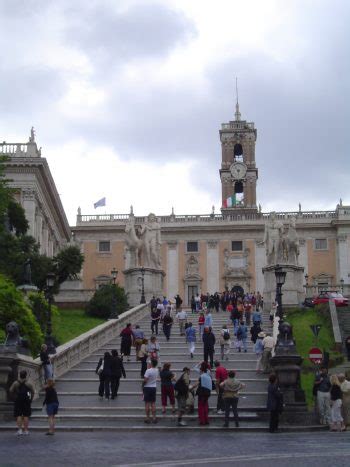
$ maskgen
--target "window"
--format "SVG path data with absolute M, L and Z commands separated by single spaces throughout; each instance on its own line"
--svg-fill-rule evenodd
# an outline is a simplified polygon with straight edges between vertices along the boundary
M 327 243 L 327 239 L 315 239 L 314 245 L 314 249 L 317 250 L 327 250 L 328 247 Z
M 99 252 L 110 252 L 110 241 L 100 241 L 99 244 Z
M 198 242 L 187 242 L 187 252 L 198 252 Z
M 241 241 L 232 241 L 232 251 L 242 251 L 243 249 L 243 242 Z

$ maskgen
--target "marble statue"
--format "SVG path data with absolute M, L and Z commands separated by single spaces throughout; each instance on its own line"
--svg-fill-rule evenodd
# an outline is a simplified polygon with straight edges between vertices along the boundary
M 36 142 L 35 141 L 35 131 L 33 125 L 31 128 L 31 133 L 29 138 L 29 142 L 32 143 Z
M 265 232 L 263 242 L 265 244 L 267 263 L 267 265 L 273 265 L 277 264 L 283 260 L 283 232 L 284 230 L 283 223 L 276 218 L 275 212 L 272 212 L 269 221 L 265 225 Z
M 299 241 L 298 236 L 296 230 L 296 217 L 291 217 L 290 221 L 287 234 L 284 238 L 284 259 L 286 263 L 294 265 L 298 265 L 298 259 L 300 251 L 299 248 Z
M 81 216 L 81 209 L 79 206 L 77 212 L 78 216 Z
M 141 257 L 143 241 L 137 234 L 135 227 L 135 219 L 133 215 L 131 215 L 125 229 L 126 237 L 125 239 L 127 252 L 129 253 L 129 259 L 127 267 L 129 268 L 138 267 L 141 265 Z
M 143 244 L 142 242 L 143 263 L 144 267 L 148 267 L 157 269 L 161 269 L 161 263 L 160 250 L 161 242 L 160 225 L 156 217 L 152 212 L 148 216 L 146 223 L 142 226 L 140 234 Z

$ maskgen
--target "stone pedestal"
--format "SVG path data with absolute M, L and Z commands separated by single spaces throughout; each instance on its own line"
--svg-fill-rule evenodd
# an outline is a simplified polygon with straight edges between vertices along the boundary
M 283 270 L 287 272 L 285 283 L 282 287 L 282 302 L 283 308 L 294 307 L 299 305 L 305 300 L 305 291 L 303 283 L 304 281 L 304 267 L 285 264 L 280 264 Z M 264 275 L 264 291 L 263 295 L 264 299 L 264 307 L 270 311 L 272 302 L 275 301 L 276 295 L 276 288 L 275 265 L 271 265 L 263 268 L 262 270 Z
M 128 295 L 128 303 L 132 308 L 140 303 L 142 288 L 142 277 L 141 268 L 137 268 L 130 268 L 123 271 L 125 279 L 125 290 Z M 165 271 L 151 268 L 144 268 L 144 293 L 147 304 L 153 296 L 158 297 L 163 296 L 163 283 Z

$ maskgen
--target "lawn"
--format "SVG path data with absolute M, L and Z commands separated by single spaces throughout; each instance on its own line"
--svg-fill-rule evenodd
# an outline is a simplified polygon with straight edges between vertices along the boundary
M 309 407 L 313 407 L 313 398 L 312 391 L 315 373 L 315 365 L 308 359 L 309 350 L 313 347 L 318 347 L 323 351 L 329 352 L 330 355 L 329 366 L 334 366 L 340 364 L 344 357 L 338 352 L 334 351 L 335 342 L 334 341 L 333 332 L 330 319 L 325 309 L 322 310 L 317 307 L 315 308 L 294 310 L 288 313 L 287 320 L 293 327 L 293 335 L 296 342 L 297 350 L 304 360 L 302 366 L 301 383 L 306 395 L 307 403 Z M 317 339 L 316 339 L 309 326 L 314 324 L 319 324 L 322 326 Z
M 59 344 L 63 344 L 68 341 L 106 321 L 103 319 L 87 316 L 83 309 L 59 309 L 59 316 L 53 316 L 53 333 Z

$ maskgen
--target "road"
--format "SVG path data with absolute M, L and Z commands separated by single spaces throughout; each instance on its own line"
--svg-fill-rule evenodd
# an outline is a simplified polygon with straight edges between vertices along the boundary
M 14 433 L 0 433 L 0 467 L 83 466 L 187 466 L 253 466 L 264 467 L 273 466 L 293 467 L 297 466 L 338 467 L 350 465 L 350 433 L 299 433 L 283 434 L 255 433 L 230 433 L 196 432 L 192 433 L 179 431 L 175 433 L 157 432 L 114 433 L 102 432 L 58 433 L 53 437 L 47 437 L 42 432 L 32 433 L 27 437 L 16 437 Z

